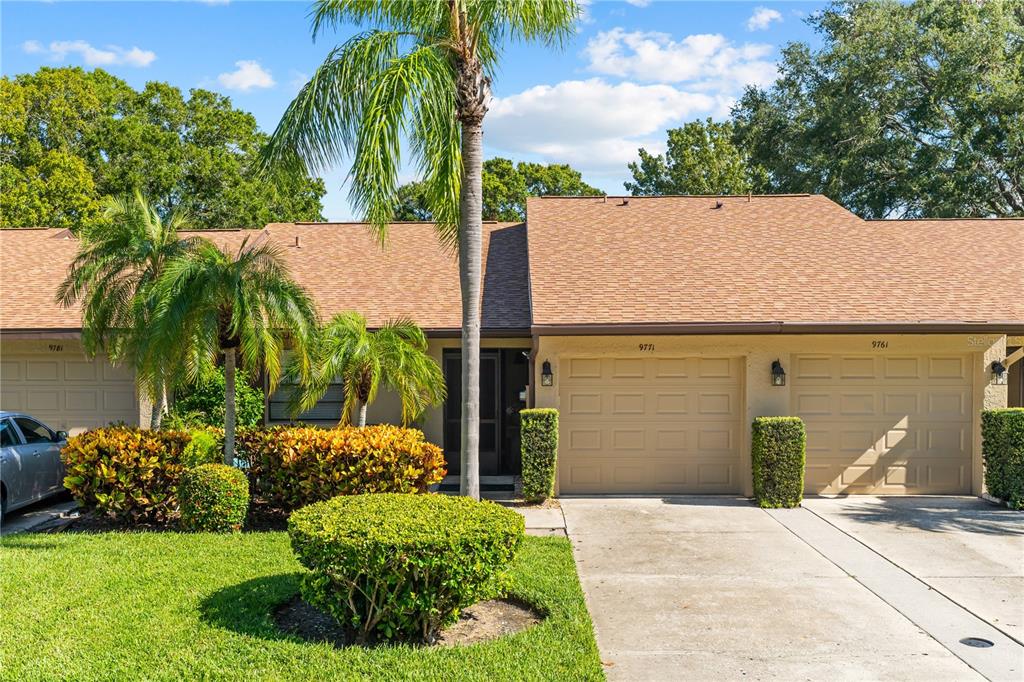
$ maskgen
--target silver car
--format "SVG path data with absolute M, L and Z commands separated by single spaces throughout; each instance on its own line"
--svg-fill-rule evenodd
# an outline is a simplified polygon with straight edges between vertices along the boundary
M 60 455 L 61 448 L 65 445 L 68 435 L 65 431 L 54 431 L 29 415 L 14 412 L 0 411 L 0 519 L 9 512 L 64 490 L 63 484 L 64 468 Z

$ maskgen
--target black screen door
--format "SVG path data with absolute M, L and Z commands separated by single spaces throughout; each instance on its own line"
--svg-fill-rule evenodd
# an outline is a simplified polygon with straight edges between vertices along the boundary
M 499 350 L 482 350 L 480 361 L 480 475 L 492 476 L 501 474 L 501 458 L 499 450 L 500 408 L 501 401 L 499 395 L 501 361 Z M 461 353 L 457 351 L 446 351 L 444 355 L 444 372 L 448 390 L 444 411 L 444 449 L 449 474 L 455 475 L 460 473 L 461 423 Z

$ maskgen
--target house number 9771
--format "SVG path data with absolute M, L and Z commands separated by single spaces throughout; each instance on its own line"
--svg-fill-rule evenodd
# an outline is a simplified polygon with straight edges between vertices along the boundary
M 639 351 L 644 352 L 653 352 L 655 348 L 654 343 L 638 343 Z

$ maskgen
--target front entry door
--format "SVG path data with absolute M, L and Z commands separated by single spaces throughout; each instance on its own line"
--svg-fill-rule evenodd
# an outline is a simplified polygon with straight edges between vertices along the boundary
M 480 442 L 479 446 L 480 476 L 492 476 L 502 474 L 499 448 L 499 436 L 501 400 L 499 395 L 500 375 L 500 350 L 487 349 L 480 352 Z M 449 475 L 460 474 L 461 424 L 462 395 L 461 390 L 461 352 L 449 351 L 444 354 L 444 372 L 448 390 L 444 411 L 445 426 L 444 435 L 444 449 Z

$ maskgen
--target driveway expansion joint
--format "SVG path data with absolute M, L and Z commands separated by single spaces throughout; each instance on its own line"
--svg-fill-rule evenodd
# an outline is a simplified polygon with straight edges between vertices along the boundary
M 967 609 L 859 539 L 806 507 L 794 509 L 764 510 L 768 515 L 882 601 L 977 672 L 990 680 L 1020 680 L 1024 675 L 1024 646 L 1001 629 Z M 968 637 L 983 638 L 995 642 L 995 647 L 981 649 L 964 645 L 960 640 Z

